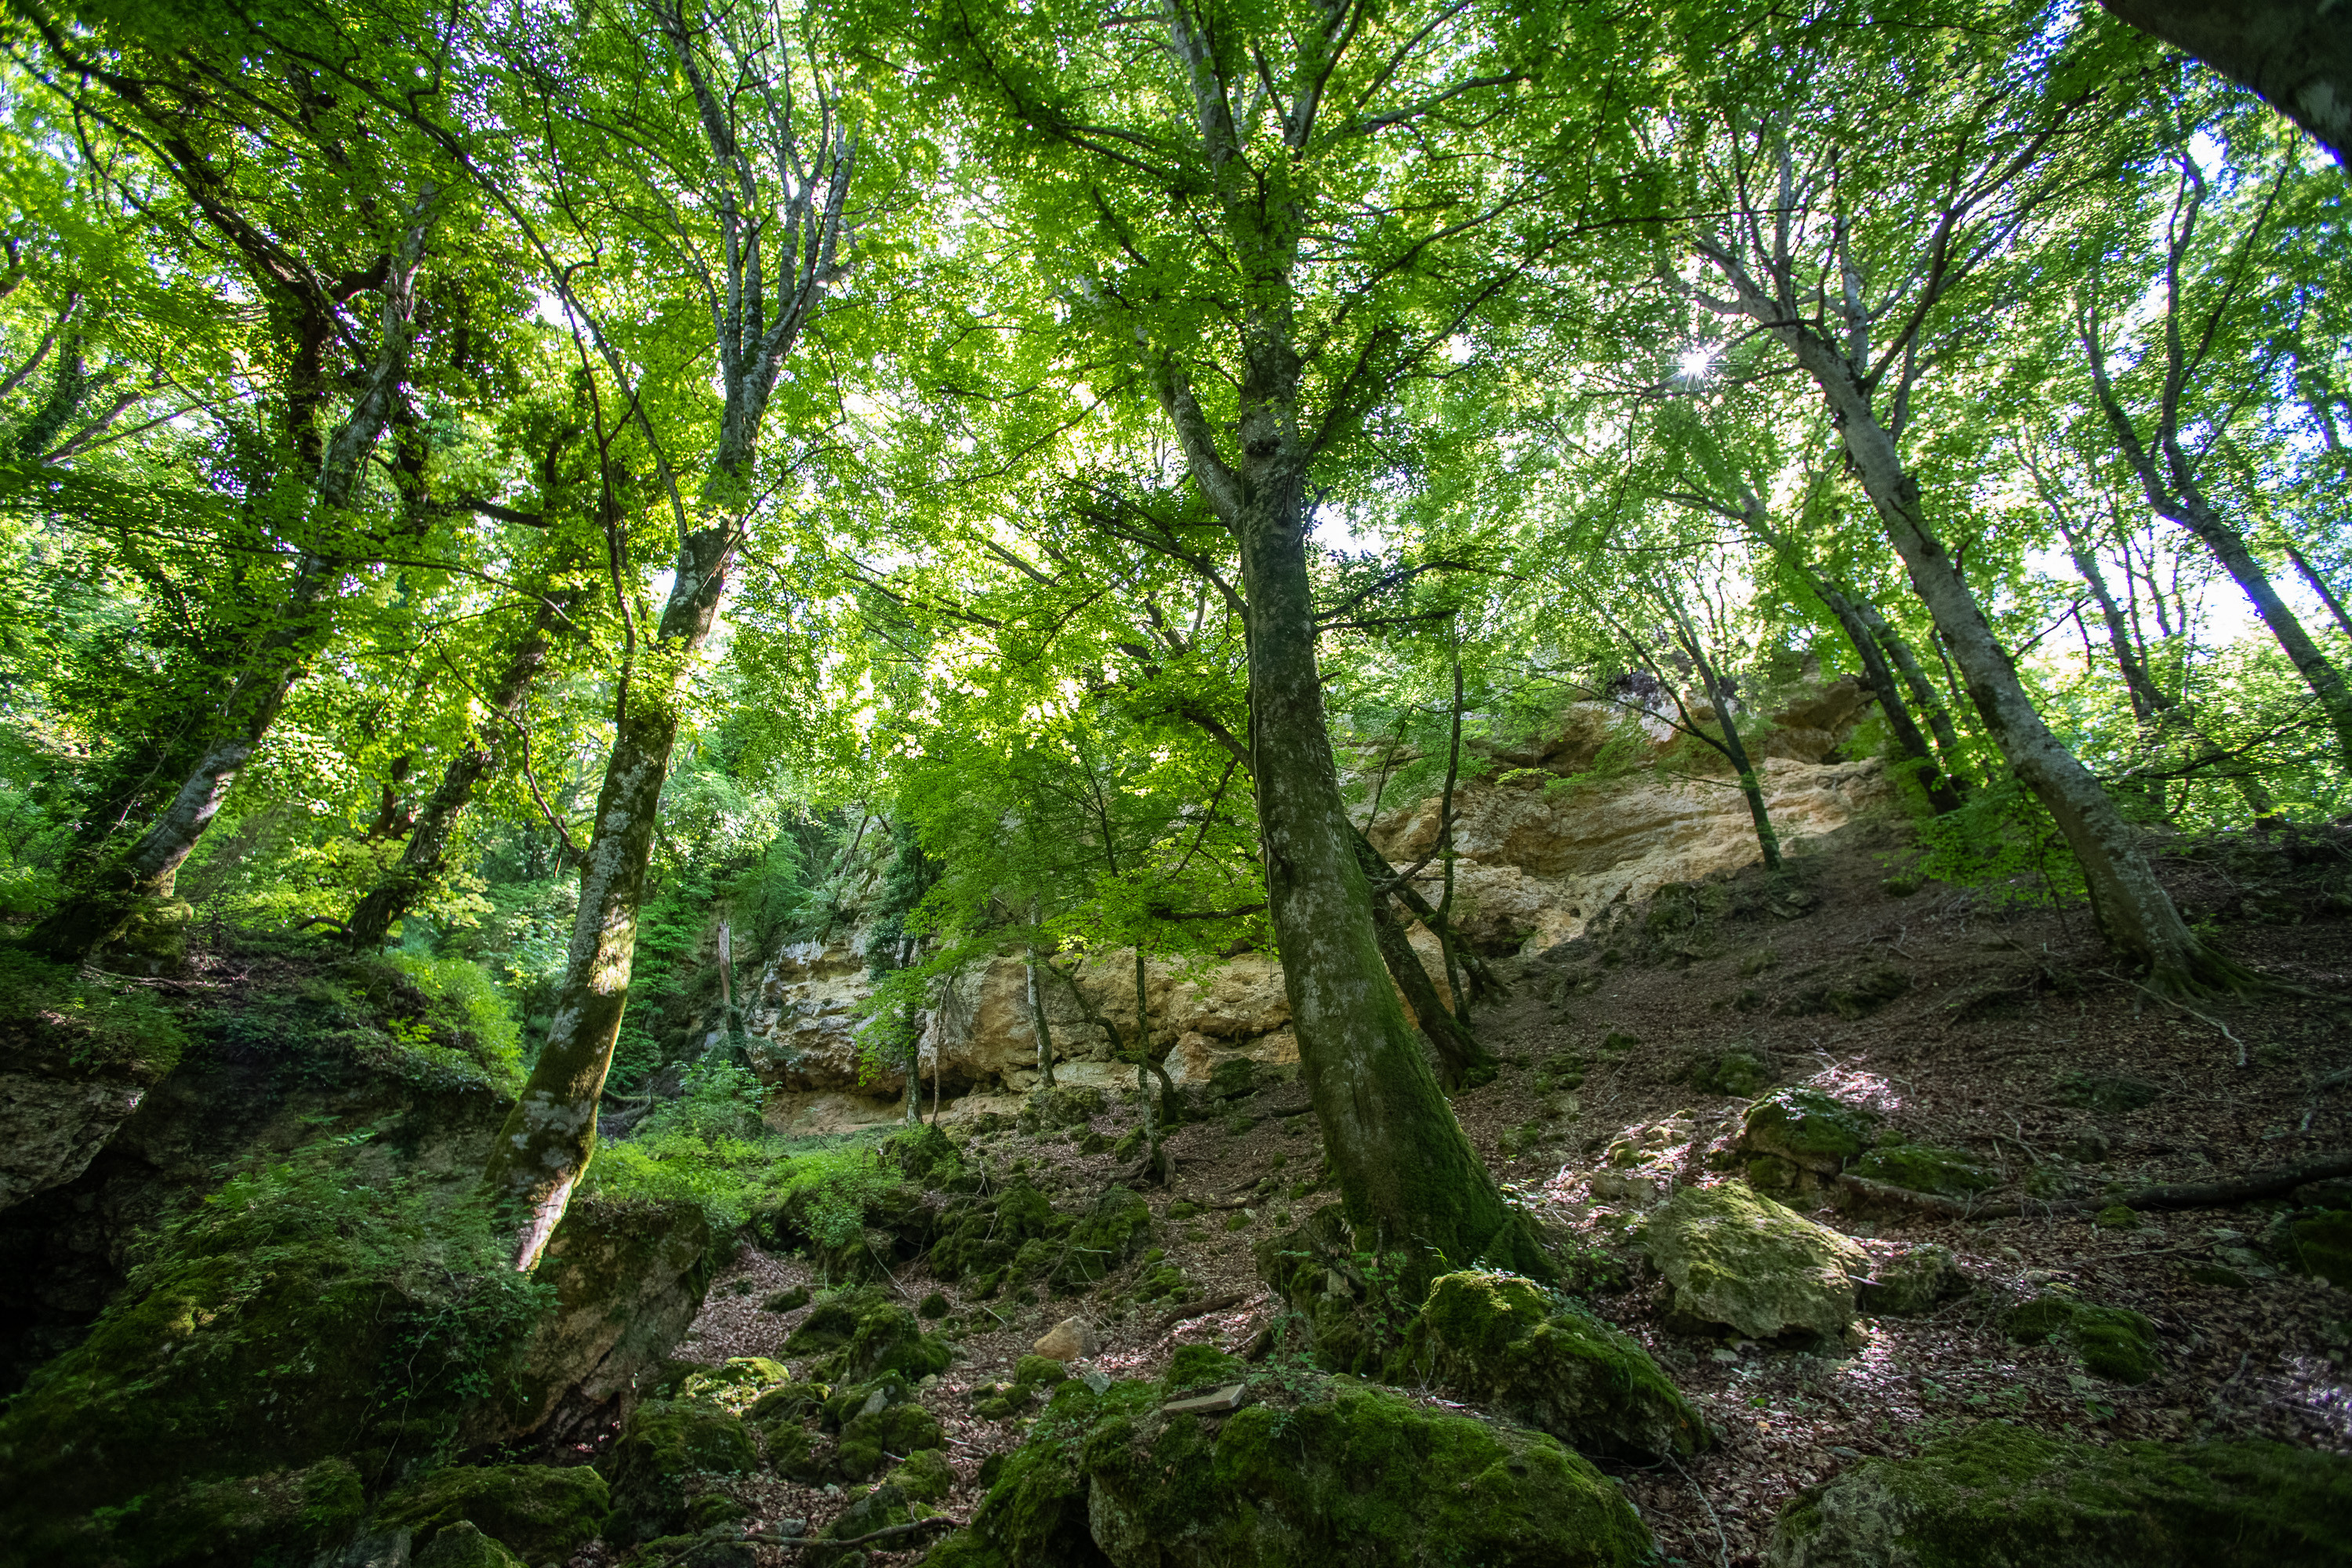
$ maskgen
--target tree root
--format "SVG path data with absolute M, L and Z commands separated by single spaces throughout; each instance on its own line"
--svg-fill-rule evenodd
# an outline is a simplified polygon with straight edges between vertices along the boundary
M 1835 1178 L 1838 1187 L 1869 1200 L 1905 1206 L 1950 1217 L 1977 1220 L 2097 1211 L 2116 1205 L 2135 1210 L 2177 1210 L 2228 1206 L 2273 1196 L 2311 1182 L 2352 1175 L 2352 1153 L 2340 1152 L 2314 1157 L 2299 1163 L 2217 1182 L 2158 1184 L 2117 1197 L 1986 1204 L 1918 1192 L 1845 1173 Z

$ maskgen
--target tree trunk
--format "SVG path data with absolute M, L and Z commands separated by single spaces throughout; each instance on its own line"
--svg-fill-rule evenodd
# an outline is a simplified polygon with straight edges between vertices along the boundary
M 2159 510 L 2189 530 L 2231 574 L 2318 700 L 2336 737 L 2340 763 L 2352 768 L 2352 693 L 2343 677 L 2282 597 L 2242 535 L 2206 504 L 2199 486 L 2180 485 L 2169 506 L 2159 505 Z
M 1867 395 L 1838 353 L 1801 326 L 1780 329 L 1822 391 L 1865 488 L 1948 648 L 1958 662 L 1970 697 L 2007 763 L 2054 818 L 2087 879 L 2095 916 L 2107 939 L 2126 955 L 2147 967 L 2159 991 L 2242 988 L 2253 977 L 2208 946 L 2189 931 L 2155 877 L 2130 827 L 2094 778 L 2044 723 L 1958 570 L 1927 524 L 1915 479 L 1904 470 L 1893 441 L 1877 420 Z
M 1247 603 L 1251 742 L 1270 909 L 1307 1080 L 1349 1217 L 1378 1249 L 1427 1247 L 1457 1266 L 1485 1257 L 1500 1265 L 1549 1272 L 1456 1122 L 1391 987 L 1376 939 L 1370 900 L 1340 794 L 1322 705 L 1298 474 L 1265 462 L 1236 523 Z
M 2333 0 L 2099 0 L 2103 7 L 2119 20 L 2189 53 L 2226 78 L 2252 91 L 2312 134 L 2344 167 L 2352 168 L 2352 27 Z
M 593 1152 L 597 1106 L 627 998 L 636 923 L 658 805 L 679 723 L 679 704 L 695 658 L 709 636 L 723 590 L 734 531 L 725 521 L 686 535 L 650 655 L 622 673 L 615 734 L 582 869 L 578 910 L 548 1037 L 485 1167 L 485 1186 L 517 1207 L 516 1268 L 535 1267 Z M 663 685 L 637 684 L 638 668 L 662 671 Z
M 1395 868 L 1360 830 L 1354 831 L 1357 862 L 1369 885 L 1387 889 L 1411 915 L 1445 942 L 1455 936 L 1444 915 L 1415 889 L 1399 878 Z M 1452 950 L 1466 973 L 1468 992 L 1482 1001 L 1498 1000 L 1508 994 L 1507 988 L 1480 954 L 1457 941 L 1452 941 Z
M 1700 673 L 1723 738 L 1724 751 L 1732 763 L 1750 813 L 1766 869 L 1776 874 L 1783 868 L 1776 830 L 1772 827 L 1757 773 L 1731 711 L 1731 693 L 1703 650 L 1699 638 L 1677 608 L 1673 612 L 1682 644 Z
M 1930 749 L 1896 683 L 1895 678 L 1853 599 L 1811 569 L 1787 539 L 1769 525 L 1760 503 L 1748 508 L 1746 521 L 1785 561 L 1801 575 L 1835 618 L 1854 650 L 1865 682 L 1877 700 L 1901 752 L 1923 786 L 1933 810 L 1939 816 L 1959 809 L 1960 796 Z
M 554 635 L 583 595 L 566 589 L 543 597 L 530 632 L 512 650 L 487 701 L 490 719 L 448 763 L 440 783 L 415 820 L 400 861 L 357 905 L 349 925 L 349 941 L 355 949 L 369 950 L 382 946 L 391 927 L 439 877 L 458 821 L 481 780 L 495 767 L 526 695 L 544 663 Z
M 1969 776 L 1961 764 L 1961 745 L 1950 714 L 1907 642 L 1868 599 L 1858 596 L 1849 602 L 1902 679 L 1917 710 L 1926 716 L 1936 742 L 1944 774 L 1957 796 L 1965 796 L 1969 787 Z
M 2187 739 L 2196 758 L 2222 769 L 2256 818 L 2270 816 L 2276 803 L 2251 767 L 2224 754 L 2221 748 L 2202 731 L 2184 708 L 2158 687 L 2138 655 L 2128 620 L 2111 592 L 2095 553 L 2061 521 L 2060 526 L 2074 562 L 2099 605 L 2114 657 L 2126 683 L 2134 711 L 2142 723 L 2159 731 L 2170 730 Z
M 1381 957 L 1436 1055 L 1442 1075 L 1449 1086 L 1466 1089 L 1492 1080 L 1501 1066 L 1472 1031 L 1446 1007 L 1417 951 L 1412 946 L 1406 924 L 1395 912 L 1386 898 L 1374 897 L 1371 906 L 1375 934 Z
M 1048 1023 L 1037 979 L 1038 956 L 1036 948 L 1033 945 L 1028 948 L 1024 967 L 1027 998 L 1035 1041 L 1037 1064 L 1043 1083 L 1049 1088 L 1055 1085 L 1055 1053 Z
M 2287 554 L 2309 586 L 2327 608 L 2338 627 L 2348 637 L 2352 637 L 2352 616 L 2348 616 L 2346 607 L 2323 577 L 2291 542 L 2284 544 Z

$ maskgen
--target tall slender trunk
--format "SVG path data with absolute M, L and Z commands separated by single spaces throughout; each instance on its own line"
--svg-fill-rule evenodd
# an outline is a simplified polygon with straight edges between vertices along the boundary
M 627 999 L 636 925 L 659 803 L 679 724 L 679 705 L 695 659 L 714 623 L 736 534 L 731 520 L 685 536 L 669 595 L 648 650 L 621 672 L 614 738 L 581 869 L 578 908 L 549 1033 L 526 1084 L 492 1148 L 484 1185 L 514 1204 L 519 1211 L 515 1268 L 529 1270 L 541 1255 L 594 1151 L 596 1110 Z M 660 683 L 642 677 L 658 671 Z
M 1971 782 L 1962 764 L 1961 744 L 1951 714 L 1916 658 L 1910 645 L 1867 598 L 1857 595 L 1850 601 L 1856 614 L 1903 680 L 1917 710 L 1925 715 L 1935 739 L 1943 771 L 1956 795 L 1965 796 Z
M 1449 1085 L 1458 1088 L 1475 1087 L 1493 1079 L 1501 1066 L 1467 1026 L 1446 1007 L 1417 950 L 1411 943 L 1406 923 L 1396 914 L 1387 898 L 1375 895 L 1371 903 L 1375 935 L 1383 962 L 1436 1054 L 1441 1074 Z
M 1922 786 L 1934 811 L 1941 816 L 1959 808 L 1960 795 L 1937 762 L 1903 695 L 1885 657 L 1852 597 L 1812 569 L 1787 538 L 1770 527 L 1759 504 L 1748 509 L 1747 522 L 1779 555 L 1798 572 L 1833 616 L 1854 651 L 1865 683 L 1878 702 L 1900 752 Z
M 1035 1040 L 1037 1064 L 1042 1081 L 1047 1087 L 1055 1086 L 1055 1052 L 1048 1022 L 1038 983 L 1037 971 L 1039 962 L 1038 952 L 1034 944 L 1027 947 L 1024 966 L 1027 1001 Z
M 2095 551 L 2062 521 L 2058 524 L 2074 563 L 2099 605 L 2114 658 L 2123 677 L 2136 717 L 2153 731 L 2172 731 L 2187 742 L 2197 760 L 2221 769 L 2256 817 L 2266 817 L 2275 810 L 2275 802 L 2252 768 L 2231 757 L 2198 726 L 2186 709 L 2159 688 L 2139 656 L 2127 617 L 2113 595 Z
M 1386 889 L 1410 914 L 1444 942 L 1456 937 L 1445 917 L 1409 881 L 1399 878 L 1395 868 L 1360 830 L 1356 830 L 1354 846 L 1359 868 L 1370 886 Z M 1465 973 L 1468 992 L 1478 1000 L 1496 1000 L 1507 994 L 1507 989 L 1481 955 L 1473 949 L 1456 941 L 1452 948 Z
M 2286 552 L 2307 584 L 2326 607 L 2341 631 L 2348 637 L 2352 637 L 2352 616 L 2324 578 L 2294 545 L 2291 542 L 2284 543 Z
M 1969 696 L 2007 763 L 2053 817 L 2085 876 L 2098 923 L 2110 942 L 2130 958 L 2147 966 L 2159 989 L 2180 990 L 2242 986 L 2252 977 L 2191 934 L 2155 877 L 2132 829 L 2097 783 L 2042 719 L 1965 580 L 1927 522 L 1916 479 L 1904 469 L 1893 440 L 1878 421 L 1865 390 L 1839 353 L 1801 324 L 1778 330 L 1822 391 L 1873 503 L 1947 647 L 1958 664 Z
M 1778 873 L 1782 868 L 1782 858 L 1776 831 L 1770 821 L 1758 775 L 1732 713 L 1732 697 L 1727 686 L 1706 654 L 1700 640 L 1678 608 L 1672 611 L 1682 646 L 1699 671 L 1722 736 L 1724 752 L 1731 762 L 1750 813 L 1766 870 Z
M 480 782 L 496 766 L 518 722 L 522 701 L 543 667 L 554 637 L 584 594 L 566 588 L 543 596 L 528 634 L 513 647 L 485 703 L 488 717 L 445 768 L 444 776 L 418 815 L 398 864 L 360 901 L 349 923 L 349 942 L 361 951 L 376 948 L 385 941 L 390 928 L 440 876 L 458 822 Z

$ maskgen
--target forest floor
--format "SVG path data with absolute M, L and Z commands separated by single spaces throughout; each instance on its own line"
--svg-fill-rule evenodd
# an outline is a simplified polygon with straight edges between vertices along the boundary
M 2283 988 L 2182 1006 L 2123 978 L 2082 910 L 2003 910 L 1939 883 L 1900 894 L 1889 842 L 1861 843 L 1791 863 L 1808 908 L 1758 908 L 1608 952 L 1605 938 L 1500 964 L 1514 992 L 1475 1022 L 1509 1065 L 1494 1082 L 1453 1097 L 1461 1123 L 1498 1177 L 1553 1226 L 1622 1260 L 1627 1285 L 1592 1297 L 1595 1310 L 1642 1341 L 1708 1418 L 1719 1443 L 1681 1467 L 1601 1463 L 1634 1500 L 1668 1563 L 1753 1564 L 1784 1504 L 1864 1456 L 1896 1456 L 1989 1415 L 2095 1440 L 2254 1436 L 2352 1452 L 2351 1293 L 2278 1268 L 2261 1243 L 2276 1204 L 2145 1215 L 2137 1226 L 2104 1228 L 2084 1211 L 1974 1221 L 1906 1209 L 1817 1211 L 1813 1217 L 1855 1237 L 1944 1243 L 1956 1252 L 1973 1289 L 1926 1317 L 1864 1319 L 1847 1342 L 1787 1345 L 1679 1336 L 1664 1327 L 1664 1285 L 1624 1242 L 1637 1208 L 1593 1201 L 1590 1181 L 1612 1139 L 1669 1121 L 1684 1182 L 1729 1181 L 1707 1159 L 1738 1131 L 1747 1101 L 1689 1088 L 1690 1065 L 1735 1044 L 1768 1056 L 1780 1083 L 1809 1083 L 1870 1104 L 1912 1140 L 1969 1151 L 2003 1180 L 1983 1203 L 2240 1175 L 2352 1148 L 2352 919 L 2345 919 L 2352 836 L 2324 831 L 2281 850 L 2252 837 L 2164 859 L 2161 869 L 2188 918 Z M 1255 1243 L 1331 1196 L 1297 1189 L 1318 1175 L 1319 1147 L 1302 1087 L 1278 1084 L 1173 1133 L 1174 1184 L 1147 1193 L 1168 1258 L 1215 1310 L 1171 1323 L 1167 1307 L 1119 1300 L 1133 1282 L 1116 1274 L 1092 1297 L 974 1301 L 915 1264 L 894 1279 L 910 1303 L 936 1289 L 948 1296 L 963 1354 L 922 1397 L 944 1421 L 960 1484 L 946 1510 L 969 1518 L 982 1458 L 1020 1442 L 1024 1422 L 981 1420 L 971 1402 L 1061 1318 L 1088 1318 L 1104 1347 L 1091 1365 L 1113 1376 L 1155 1375 L 1180 1343 L 1241 1348 L 1280 1313 L 1251 1260 Z M 2011 1343 L 1998 1324 L 2003 1310 L 2053 1280 L 2155 1321 L 2163 1370 L 2141 1387 L 2091 1381 L 2063 1350 Z M 679 1357 L 775 1356 L 802 1314 L 762 1311 L 764 1297 L 812 1277 L 803 1260 L 746 1249 L 716 1282 Z M 1063 1207 L 1080 1209 L 1116 1175 L 1113 1157 L 1079 1152 L 1083 1127 L 1034 1136 L 1001 1129 L 966 1145 L 1001 1173 L 1021 1160 Z M 850 1495 L 759 1476 L 738 1492 L 761 1521 L 824 1525 Z M 1529 1120 L 1543 1089 L 1582 1081 L 1539 1131 Z M 1843 1015 L 1819 998 L 1858 973 L 1876 979 Z M 1289 1197 L 1218 1208 L 1270 1178 Z M 1134 1121 L 1119 1106 L 1091 1129 L 1118 1134 Z

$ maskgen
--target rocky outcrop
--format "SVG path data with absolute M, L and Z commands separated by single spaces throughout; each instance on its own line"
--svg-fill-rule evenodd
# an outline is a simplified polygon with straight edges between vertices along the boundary
M 50 965 L 22 952 L 0 956 L 0 1211 L 79 1176 L 115 1131 L 178 1059 L 186 1041 L 175 1019 L 142 996 L 118 993 L 64 966 Z
M 2295 1568 L 2352 1560 L 2352 1462 L 2338 1455 L 2262 1442 L 2078 1444 L 1997 1421 L 1927 1444 L 1913 1458 L 1867 1460 L 1827 1486 L 1804 1494 L 1780 1520 L 1765 1560 L 1771 1568 L 1887 1568 L 1930 1563 L 1948 1568 Z
M 1537 952 L 1576 936 L 1604 910 L 1754 863 L 1759 853 L 1744 800 L 1728 781 L 1674 782 L 1643 764 L 1675 742 L 1674 732 L 1654 721 L 1619 723 L 1616 710 L 1584 703 L 1570 708 L 1546 732 L 1509 746 L 1484 748 L 1498 772 L 1459 788 L 1455 910 L 1467 937 L 1487 952 Z M 858 938 L 790 945 L 774 958 L 746 1005 L 754 1060 L 764 1079 L 790 1097 L 857 1091 L 877 1097 L 904 1091 L 903 1068 L 860 1059 L 858 1006 L 870 992 Z M 1211 963 L 1150 960 L 1143 990 L 1150 1052 L 1178 1085 L 1207 1082 L 1223 1064 L 1240 1058 L 1276 1073 L 1296 1070 L 1298 1057 L 1279 963 L 1271 954 L 1247 953 Z M 1781 710 L 1754 741 L 1769 809 L 1787 853 L 1896 805 L 1899 795 L 1877 761 L 1831 761 L 1867 704 L 1858 686 L 1843 680 Z M 949 1094 L 1026 1091 L 1037 1082 L 1037 1047 L 1022 953 L 1008 950 L 966 968 L 924 1017 L 919 1070 Z M 1037 975 L 1061 1080 L 1106 1089 L 1131 1089 L 1136 1068 L 1118 1059 L 1131 1042 L 1137 1008 L 1132 950 L 1120 950 Z M 1400 866 L 1422 859 L 1436 840 L 1441 802 L 1433 796 L 1380 814 L 1369 835 Z M 1643 757 L 1606 777 L 1588 776 L 1603 745 L 1619 736 L 1637 738 Z M 1411 938 L 1444 996 L 1444 968 L 1433 936 L 1416 925 Z M 827 1105 L 805 1130 L 852 1125 L 854 1107 Z M 1436 898 L 1441 876 L 1432 865 L 1423 886 Z
M 1674 1315 L 1695 1327 L 1718 1324 L 1759 1341 L 1794 1332 L 1832 1337 L 1843 1332 L 1856 1314 L 1858 1283 L 1871 1273 L 1870 1257 L 1859 1244 L 1735 1183 L 1682 1189 L 1649 1220 L 1643 1239 L 1648 1257 L 1674 1290 Z

